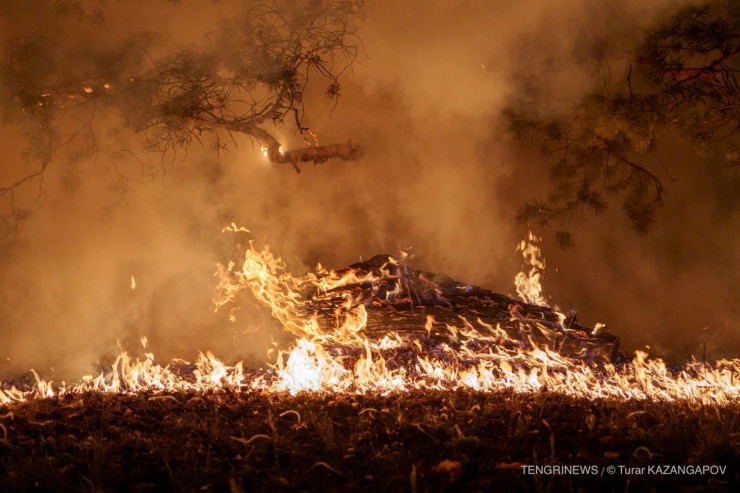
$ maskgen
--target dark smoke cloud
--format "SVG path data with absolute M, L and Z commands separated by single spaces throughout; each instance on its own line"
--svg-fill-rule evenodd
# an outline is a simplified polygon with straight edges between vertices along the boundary
M 552 99 L 564 106 L 575 103 L 588 88 L 592 67 L 579 60 L 578 52 L 595 33 L 631 35 L 650 25 L 659 13 L 676 8 L 677 2 L 580 3 L 442 2 L 403 1 L 374 3 L 362 37 L 366 54 L 347 75 L 338 107 L 323 98 L 324 87 L 310 86 L 307 96 L 307 123 L 325 143 L 352 140 L 367 148 L 366 158 L 355 163 L 335 162 L 305 167 L 303 173 L 269 165 L 246 138 L 228 154 L 216 157 L 210 149 L 192 150 L 184 162 L 176 161 L 163 178 L 133 183 L 125 203 L 101 217 L 101 205 L 110 201 L 105 179 L 92 171 L 86 184 L 73 198 L 59 191 L 54 178 L 49 179 L 49 200 L 24 228 L 26 247 L 0 266 L 0 361 L 0 379 L 34 367 L 47 376 L 76 377 L 104 355 L 116 353 L 118 341 L 131 348 L 144 335 L 156 356 L 193 358 L 198 350 L 210 349 L 220 356 L 263 362 L 273 333 L 267 315 L 244 305 L 234 325 L 213 310 L 215 264 L 233 256 L 235 239 L 220 230 L 232 221 L 250 228 L 258 245 L 269 243 L 297 272 L 319 263 L 337 268 L 380 252 L 410 251 L 412 265 L 513 294 L 512 280 L 521 263 L 513 248 L 527 230 L 513 221 L 517 207 L 546 190 L 546 169 L 533 147 L 517 152 L 500 125 L 500 110 L 522 91 L 516 76 L 529 66 Z M 606 322 L 632 348 L 650 344 L 659 352 L 700 354 L 703 338 L 714 353 L 738 349 L 738 208 L 721 204 L 722 185 L 713 181 L 689 146 L 664 153 L 676 178 L 656 230 L 646 239 L 635 235 L 617 209 L 575 228 L 577 246 L 565 253 L 546 240 L 543 247 L 549 264 L 544 288 L 563 309 L 578 307 L 583 323 Z M 236 4 L 189 2 L 152 8 L 146 3 L 130 2 L 102 31 L 89 27 L 84 36 L 122 37 L 132 29 L 157 29 L 165 40 L 158 49 L 194 43 L 222 17 L 233 14 Z M 286 147 L 302 146 L 302 139 L 287 125 L 276 132 Z M 7 149 L 6 162 L 14 164 L 18 149 Z

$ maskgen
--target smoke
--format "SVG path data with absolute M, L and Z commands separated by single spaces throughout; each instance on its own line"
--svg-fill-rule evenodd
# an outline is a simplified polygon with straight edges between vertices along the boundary
M 588 90 L 593 70 L 581 52 L 597 36 L 635 36 L 677 2 L 592 3 L 430 2 L 415 1 L 373 3 L 362 37 L 365 53 L 345 76 L 339 106 L 323 98 L 324 87 L 313 83 L 306 94 L 306 122 L 323 143 L 351 140 L 365 146 L 367 156 L 359 162 L 328 162 L 296 173 L 289 167 L 271 166 L 248 139 L 237 139 L 238 147 L 218 156 L 209 148 L 192 148 L 187 157 L 165 165 L 165 176 L 152 180 L 136 174 L 136 166 L 126 170 L 133 178 L 124 200 L 109 211 L 100 208 L 117 200 L 100 166 L 92 165 L 81 188 L 72 196 L 63 192 L 54 176 L 47 179 L 47 203 L 24 225 L 24 248 L 0 262 L 0 379 L 34 367 L 47 377 L 73 378 L 91 370 L 100 358 L 116 352 L 118 344 L 134 349 L 143 335 L 156 356 L 190 358 L 206 348 L 225 358 L 247 358 L 254 364 L 263 363 L 272 338 L 279 338 L 266 315 L 244 302 L 233 324 L 225 312 L 213 313 L 215 263 L 234 259 L 249 238 L 272 247 L 297 272 L 317 264 L 340 267 L 381 252 L 409 252 L 411 265 L 513 295 L 513 278 L 521 264 L 514 247 L 527 230 L 513 221 L 518 206 L 546 191 L 547 171 L 535 148 L 517 149 L 502 130 L 500 110 L 533 85 L 563 107 L 576 102 Z M 705 344 L 710 355 L 737 350 L 738 294 L 738 209 L 690 147 L 677 147 L 663 153 L 675 179 L 655 231 L 647 238 L 636 237 L 618 209 L 574 227 L 576 247 L 566 252 L 545 240 L 548 270 L 544 282 L 545 292 L 565 310 L 577 306 L 582 323 L 606 322 L 630 349 L 650 344 L 658 354 L 701 356 Z M 168 4 L 152 9 L 149 4 L 130 2 L 125 17 L 113 17 L 104 28 L 87 28 L 83 36 L 105 36 L 110 42 L 137 29 L 157 29 L 165 41 L 157 50 L 194 43 L 237 8 L 230 2 Z M 286 148 L 303 146 L 302 139 L 286 124 L 275 132 Z M 18 170 L 17 148 L 6 148 L 2 179 Z M 221 234 L 221 229 L 232 221 L 251 229 L 252 235 Z M 109 135 L 136 149 L 136 135 Z M 115 115 L 102 115 L 103 124 L 115 125 Z

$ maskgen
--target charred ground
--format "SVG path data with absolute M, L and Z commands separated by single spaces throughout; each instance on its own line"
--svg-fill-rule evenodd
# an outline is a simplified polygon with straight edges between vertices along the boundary
M 132 395 L 91 393 L 36 400 L 7 407 L 0 416 L 4 438 L 0 442 L 0 489 L 7 491 L 311 491 L 493 491 L 732 491 L 740 480 L 736 466 L 740 458 L 740 406 L 720 408 L 698 407 L 682 403 L 634 401 L 580 400 L 546 392 L 536 394 L 422 391 L 385 395 L 235 393 L 226 391 L 211 393 L 136 394 Z M 656 464 L 727 464 L 726 476 L 572 475 L 524 476 L 521 464 L 645 465 Z

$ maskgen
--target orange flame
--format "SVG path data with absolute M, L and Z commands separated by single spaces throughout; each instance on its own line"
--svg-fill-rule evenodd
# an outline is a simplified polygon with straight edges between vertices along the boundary
M 121 392 L 231 389 L 235 390 L 258 389 L 274 392 L 388 392 L 415 389 L 444 389 L 467 388 L 487 392 L 510 388 L 520 392 L 549 391 L 582 398 L 683 400 L 710 405 L 724 405 L 737 401 L 740 396 L 740 359 L 722 359 L 710 365 L 692 361 L 677 370 L 669 370 L 661 359 L 649 359 L 647 353 L 637 351 L 632 362 L 619 365 L 609 363 L 597 365 L 569 358 L 547 347 L 539 347 L 531 341 L 524 347 L 499 326 L 493 327 L 478 320 L 477 325 L 462 319 L 459 326 L 446 325 L 450 342 L 437 343 L 414 336 L 391 332 L 378 341 L 364 336 L 368 315 L 364 304 L 347 291 L 339 291 L 343 299 L 333 326 L 324 328 L 310 309 L 309 298 L 318 299 L 347 284 L 364 283 L 377 292 L 380 282 L 392 275 L 391 264 L 398 265 L 392 258 L 380 270 L 380 275 L 363 274 L 351 269 L 339 273 L 319 267 L 316 272 L 297 277 L 289 273 L 284 262 L 266 247 L 258 251 L 251 242 L 240 265 L 217 266 L 219 297 L 215 300 L 216 310 L 228 304 L 241 292 L 247 292 L 271 309 L 272 316 L 297 339 L 292 347 L 279 350 L 272 371 L 245 371 L 241 362 L 230 367 L 208 351 L 200 354 L 191 373 L 183 374 L 183 361 L 174 361 L 165 367 L 155 363 L 153 353 L 146 353 L 143 359 L 131 357 L 123 350 L 108 370 L 95 376 L 88 375 L 71 385 L 43 380 L 33 371 L 36 382 L 31 390 L 0 385 L 0 404 L 88 391 Z M 528 302 L 544 303 L 539 280 L 545 264 L 532 233 L 518 246 L 525 259 L 525 270 L 516 277 L 517 292 Z M 233 225 L 225 230 L 236 232 L 248 231 Z M 435 321 L 431 317 L 427 322 L 427 335 Z

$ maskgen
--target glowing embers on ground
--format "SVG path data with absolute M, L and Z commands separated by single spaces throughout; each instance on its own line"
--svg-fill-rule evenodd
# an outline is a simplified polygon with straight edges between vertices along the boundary
M 193 366 L 179 360 L 161 367 L 148 352 L 142 360 L 122 352 L 109 369 L 96 377 L 88 376 L 71 385 L 44 381 L 35 374 L 36 382 L 31 388 L 0 387 L 0 403 L 86 391 L 119 392 L 233 389 L 296 393 L 306 391 L 357 392 L 388 392 L 430 388 L 437 389 L 470 388 L 481 391 L 512 389 L 522 392 L 550 391 L 585 398 L 688 400 L 705 404 L 722 405 L 737 401 L 740 396 L 740 359 L 722 360 L 709 364 L 690 362 L 681 368 L 669 370 L 660 359 L 649 359 L 647 353 L 637 352 L 632 361 L 618 363 L 570 357 L 534 341 L 528 334 L 549 328 L 512 312 L 511 323 L 520 324 L 524 337 L 517 339 L 501 326 L 460 318 L 459 323 L 443 325 L 444 338 L 430 336 L 434 319 L 428 316 L 426 330 L 405 332 L 390 330 L 375 338 L 369 330 L 367 305 L 413 297 L 400 278 L 406 272 L 392 257 L 372 273 L 351 268 L 336 272 L 323 269 L 297 277 L 290 274 L 281 259 L 274 256 L 268 247 L 260 250 L 250 244 L 240 265 L 218 266 L 219 296 L 215 306 L 223 307 L 245 292 L 267 306 L 281 326 L 296 337 L 293 346 L 280 351 L 270 371 L 245 370 L 242 364 L 226 365 L 209 352 L 201 354 Z M 540 277 L 545 265 L 533 236 L 519 246 L 525 259 L 525 271 L 517 277 L 517 289 L 524 301 L 539 306 L 546 304 L 541 292 Z M 329 301 L 333 311 L 332 323 L 320 322 L 315 311 L 316 306 Z M 562 325 L 567 318 L 561 314 L 557 318 Z M 345 288 L 362 285 L 362 290 Z
M 512 389 L 521 392 L 550 391 L 585 398 L 688 400 L 705 404 L 723 405 L 737 400 L 740 395 L 740 360 L 722 360 L 710 365 L 693 362 L 676 371 L 669 371 L 661 360 L 649 360 L 646 353 L 638 352 L 632 362 L 616 366 L 610 364 L 594 367 L 568 359 L 546 349 L 511 351 L 491 341 L 483 344 L 475 334 L 462 330 L 459 334 L 460 345 L 455 348 L 448 345 L 428 346 L 419 340 L 388 343 L 387 339 L 378 343 L 364 342 L 362 348 L 351 345 L 331 345 L 329 351 L 321 343 L 301 337 L 290 351 L 280 353 L 275 369 L 267 371 L 245 370 L 241 364 L 230 366 L 220 361 L 209 352 L 200 355 L 193 366 L 177 360 L 164 367 L 155 363 L 151 352 L 144 359 L 132 358 L 122 352 L 109 370 L 94 378 L 87 377 L 72 385 L 44 381 L 36 375 L 36 383 L 31 389 L 3 388 L 0 392 L 0 402 L 4 404 L 40 397 L 51 397 L 72 392 L 205 391 L 224 389 L 239 391 L 251 389 L 295 394 L 302 391 L 375 392 L 430 388 L 437 389 L 469 388 L 481 391 Z

